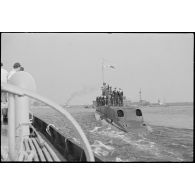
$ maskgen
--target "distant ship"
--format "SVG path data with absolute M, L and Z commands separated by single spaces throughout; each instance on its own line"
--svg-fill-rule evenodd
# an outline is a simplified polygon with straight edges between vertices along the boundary
M 150 107 L 168 107 L 168 105 L 169 104 L 165 103 L 165 99 L 162 103 L 162 101 L 159 100 L 161 99 L 158 99 L 157 103 L 152 103 L 151 102 Z
M 93 104 L 96 109 L 95 113 L 96 119 L 103 119 L 105 120 L 119 129 L 126 132 L 129 132 L 133 130 L 145 131 L 146 130 L 144 121 L 141 109 L 139 107 L 135 106 L 124 106 L 123 101 L 123 97 L 118 97 L 116 96 L 114 101 L 113 102 L 112 95 L 113 91 L 108 88 L 110 87 L 106 87 L 106 83 L 103 83 L 102 92 L 102 96 L 97 97 L 95 102 L 93 100 Z M 98 97 L 102 101 L 98 102 Z

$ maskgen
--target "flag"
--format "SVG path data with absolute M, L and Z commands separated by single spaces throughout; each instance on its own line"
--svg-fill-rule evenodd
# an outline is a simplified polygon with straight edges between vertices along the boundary
M 107 66 L 113 69 L 115 69 L 115 67 L 111 65 Z
M 112 65 L 104 65 L 104 67 L 106 67 L 114 69 L 116 68 Z

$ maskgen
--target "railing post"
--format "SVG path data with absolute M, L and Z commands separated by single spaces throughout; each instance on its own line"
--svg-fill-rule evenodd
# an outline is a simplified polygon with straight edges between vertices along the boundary
M 8 99 L 8 150 L 9 160 L 14 161 L 16 156 L 15 153 L 15 99 L 13 94 L 9 94 Z
M 29 107 L 29 98 L 25 96 L 16 96 L 15 99 L 15 104 L 16 120 L 15 119 L 16 129 L 17 127 L 16 132 L 17 136 L 21 137 L 25 136 L 29 136 L 30 132 L 29 130 L 29 126 L 25 125 L 24 125 L 19 128 L 18 128 L 21 124 L 25 123 L 29 123 L 30 122 L 29 117 L 29 112 L 30 114 Z
M 14 98 L 15 104 L 15 123 L 14 121 L 15 129 L 15 136 L 16 140 L 15 141 L 16 144 L 15 148 L 16 152 L 19 152 L 22 142 L 21 142 L 25 136 L 29 136 L 30 132 L 29 127 L 28 125 L 22 125 L 22 124 L 31 122 L 30 121 L 29 118 L 30 109 L 30 105 L 29 98 L 26 96 L 16 96 L 15 94 L 15 100 Z M 18 87 L 24 89 L 31 91 L 36 91 L 36 85 L 34 80 L 32 76 L 29 73 L 22 71 L 14 74 L 9 81 L 9 83 Z M 11 127 L 13 124 L 11 125 L 10 123 Z M 17 127 L 21 126 L 20 127 L 20 128 Z

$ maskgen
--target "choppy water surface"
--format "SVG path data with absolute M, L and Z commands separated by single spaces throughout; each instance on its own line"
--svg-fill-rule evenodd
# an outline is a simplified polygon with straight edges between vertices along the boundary
M 191 121 L 193 124 L 193 111 L 192 107 L 190 108 L 167 107 L 163 108 L 143 108 L 144 118 L 148 126 L 148 132 L 144 135 L 139 135 L 135 133 L 125 133 L 110 125 L 103 121 L 97 121 L 93 109 L 87 109 L 79 107 L 67 108 L 80 124 L 89 140 L 93 150 L 96 155 L 103 160 L 108 161 L 115 161 L 134 162 L 141 161 L 145 162 L 158 161 L 167 161 L 180 162 L 185 161 L 185 162 L 193 160 L 193 131 Z M 34 108 L 33 111 L 35 114 L 46 122 L 55 124 L 65 135 L 80 143 L 74 131 L 74 127 L 69 122 L 65 120 L 57 113 L 46 107 Z M 182 124 L 181 120 L 185 121 Z
M 171 106 L 165 107 L 161 106 L 163 107 L 143 107 L 142 109 L 144 117 L 145 120 L 149 123 L 161 126 L 166 126 L 178 128 L 182 128 L 193 129 L 193 107 L 191 106 Z

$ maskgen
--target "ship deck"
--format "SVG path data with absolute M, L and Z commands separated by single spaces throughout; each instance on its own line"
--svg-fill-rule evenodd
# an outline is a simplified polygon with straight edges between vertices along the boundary
M 22 146 L 20 150 L 21 151 L 17 150 L 18 147 L 16 147 L 16 152 L 16 153 L 18 157 L 17 161 L 24 162 L 53 162 L 66 161 L 66 159 L 61 155 L 59 153 L 50 143 L 46 142 L 43 135 L 40 136 L 30 137 L 25 137 L 22 141 Z M 8 156 L 8 124 L 4 121 L 1 125 L 1 161 L 10 161 L 9 157 Z M 16 139 L 16 146 L 17 146 L 19 145 L 19 141 L 20 140 Z

